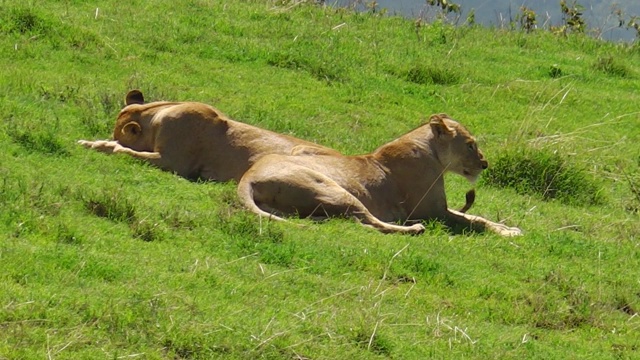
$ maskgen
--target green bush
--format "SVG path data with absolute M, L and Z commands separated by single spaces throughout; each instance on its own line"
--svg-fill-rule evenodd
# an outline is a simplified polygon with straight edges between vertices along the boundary
M 521 194 L 540 195 L 544 200 L 557 199 L 565 203 L 576 205 L 596 205 L 604 202 L 600 184 L 592 177 L 583 170 L 569 163 L 558 153 L 546 150 L 532 149 L 516 149 L 503 152 L 490 166 L 483 178 L 487 184 L 495 186 L 512 188 Z
M 599 57 L 594 66 L 595 69 L 609 75 L 623 78 L 627 78 L 631 76 L 631 73 L 628 67 L 616 60 L 611 55 L 606 57 Z
M 299 71 L 305 71 L 318 80 L 330 82 L 338 82 L 343 81 L 346 77 L 343 70 L 333 62 L 320 56 L 316 57 L 306 57 L 294 54 L 295 53 L 275 53 L 270 55 L 267 61 L 268 64 L 275 67 Z
M 445 66 L 437 65 L 421 65 L 423 64 L 412 67 L 403 74 L 405 80 L 418 84 L 428 84 L 449 85 L 456 84 L 460 81 L 461 77 L 457 72 Z
M 49 131 L 25 131 L 14 129 L 9 129 L 8 134 L 12 139 L 16 143 L 23 147 L 26 151 L 40 153 L 50 155 L 56 155 L 67 156 L 69 153 L 65 146 L 53 132 Z
M 1 33 L 10 34 L 16 33 L 21 34 L 45 34 L 49 32 L 52 26 L 45 16 L 37 12 L 33 9 L 23 8 L 14 8 L 12 9 L 0 11 L 0 18 L 3 24 L 0 27 Z
M 100 193 L 87 195 L 85 194 L 81 195 L 81 198 L 87 211 L 95 216 L 108 219 L 117 222 L 123 222 L 131 224 L 136 222 L 138 217 L 136 213 L 135 205 L 129 200 L 116 191 L 111 191 L 109 192 L 105 190 Z

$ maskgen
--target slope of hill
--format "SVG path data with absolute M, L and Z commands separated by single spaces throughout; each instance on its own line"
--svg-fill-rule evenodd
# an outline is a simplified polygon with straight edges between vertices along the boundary
M 69 358 L 279 359 L 570 358 L 631 358 L 639 346 L 640 270 L 640 192 L 640 48 L 601 42 L 584 36 L 557 37 L 547 32 L 524 33 L 431 24 L 285 1 L 238 1 L 162 0 L 122 2 L 107 0 L 97 3 L 82 1 L 49 1 L 44 5 L 5 3 L 0 9 L 0 237 L 0 359 Z M 470 212 L 523 228 L 524 237 L 507 239 L 488 234 L 454 234 L 435 221 L 422 236 L 382 235 L 345 218 L 316 223 L 304 219 L 281 224 L 260 220 L 239 208 L 233 184 L 193 183 L 124 156 L 109 156 L 77 147 L 76 140 L 108 138 L 127 89 L 140 88 L 150 100 L 193 100 L 212 104 L 235 119 L 331 146 L 347 154 L 365 153 L 421 124 L 430 114 L 445 112 L 465 124 L 477 137 L 492 167 L 477 186 L 478 198 Z M 448 176 L 447 186 L 451 207 L 458 207 L 470 185 L 458 177 Z

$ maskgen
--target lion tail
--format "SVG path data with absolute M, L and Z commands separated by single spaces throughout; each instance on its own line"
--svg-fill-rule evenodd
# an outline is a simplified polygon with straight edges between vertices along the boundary
M 475 193 L 475 189 L 470 189 L 466 194 L 466 202 L 464 206 L 459 211 L 459 212 L 464 213 L 470 209 L 475 201 L 476 194 Z

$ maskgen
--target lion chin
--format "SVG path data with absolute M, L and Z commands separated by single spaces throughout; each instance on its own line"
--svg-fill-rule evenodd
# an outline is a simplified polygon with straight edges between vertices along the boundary
M 471 184 L 475 184 L 479 178 L 480 174 L 480 172 L 472 173 L 471 172 L 467 170 L 463 170 L 463 177 L 465 177 Z

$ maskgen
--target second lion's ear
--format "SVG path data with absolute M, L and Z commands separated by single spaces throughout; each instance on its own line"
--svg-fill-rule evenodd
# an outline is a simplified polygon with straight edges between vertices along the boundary
M 136 104 L 140 104 L 140 105 L 144 104 L 144 97 L 141 91 L 137 90 L 132 90 L 127 93 L 125 100 L 125 104 L 127 105 Z
M 124 135 L 133 136 L 137 136 L 142 132 L 139 124 L 135 122 L 130 122 L 126 124 L 125 124 L 123 128 L 122 129 L 122 134 Z
M 438 136 L 447 135 L 453 135 L 454 131 L 446 124 L 444 119 L 448 117 L 444 114 L 438 114 L 436 115 L 432 115 L 429 122 L 430 125 L 434 134 Z

